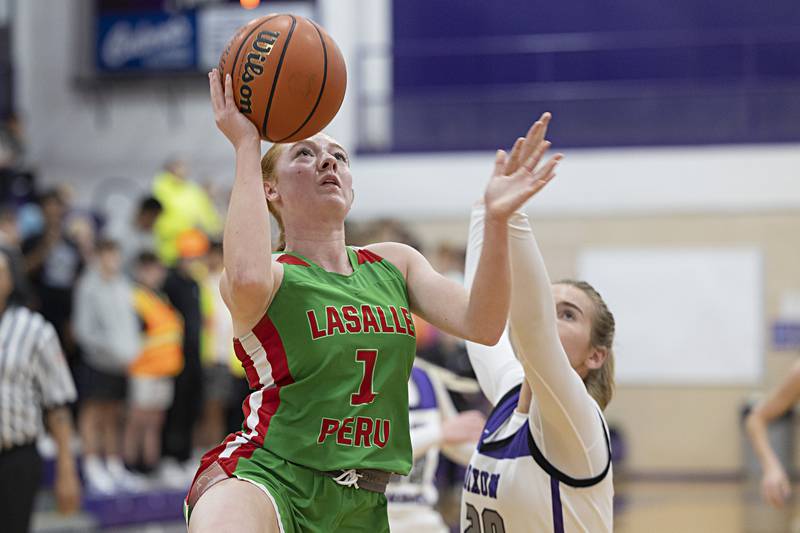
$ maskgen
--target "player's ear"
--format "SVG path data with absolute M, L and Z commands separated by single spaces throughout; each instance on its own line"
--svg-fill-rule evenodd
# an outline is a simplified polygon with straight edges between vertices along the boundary
M 277 190 L 274 184 L 268 181 L 264 181 L 263 185 L 265 196 L 268 202 L 275 203 L 280 199 L 280 195 Z
M 593 347 L 591 355 L 586 359 L 585 363 L 586 367 L 592 370 L 598 369 L 602 367 L 608 355 L 608 349 L 605 347 Z

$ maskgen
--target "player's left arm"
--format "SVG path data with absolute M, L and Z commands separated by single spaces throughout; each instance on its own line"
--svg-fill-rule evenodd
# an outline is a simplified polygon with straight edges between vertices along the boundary
M 483 230 L 483 245 L 469 293 L 464 287 L 436 272 L 422 254 L 410 247 L 395 243 L 372 244 L 369 249 L 393 262 L 405 275 L 412 311 L 441 330 L 463 339 L 487 345 L 495 345 L 501 337 L 507 320 L 510 301 L 510 273 L 507 224 L 509 217 L 552 179 L 561 154 L 554 156 L 539 167 L 540 162 L 551 144 L 543 140 L 547 127 L 546 120 L 539 120 L 531 128 L 527 137 L 518 139 L 510 157 L 502 150 L 497 150 L 493 172 L 484 193 L 485 216 Z
M 421 253 L 407 245 L 389 242 L 370 245 L 368 249 L 387 259 L 400 269 L 406 279 L 411 311 L 441 330 L 463 339 L 487 345 L 495 344 L 503 330 L 508 307 L 508 299 L 503 297 L 503 286 L 496 290 L 487 282 L 487 278 L 494 276 L 508 281 L 507 232 L 504 223 L 503 228 L 493 227 L 487 230 L 489 243 L 501 241 L 503 250 L 494 254 L 490 253 L 487 261 L 482 261 L 484 283 L 479 283 L 478 275 L 470 293 L 458 283 L 438 273 Z

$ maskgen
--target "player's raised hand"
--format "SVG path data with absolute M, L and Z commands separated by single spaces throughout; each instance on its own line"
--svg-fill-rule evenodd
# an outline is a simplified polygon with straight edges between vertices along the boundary
M 236 107 L 233 96 L 232 80 L 229 74 L 225 76 L 224 85 L 220 79 L 220 72 L 214 68 L 209 74 L 210 96 L 216 125 L 234 146 L 238 147 L 244 143 L 257 143 L 261 140 L 257 129 Z
M 546 113 L 531 126 L 526 137 L 517 139 L 510 154 L 502 150 L 497 151 L 494 171 L 484 195 L 487 218 L 493 218 L 499 221 L 506 221 L 511 214 L 551 181 L 555 174 L 555 170 L 563 155 L 557 153 L 541 166 L 540 164 L 551 143 L 544 139 L 551 116 Z
M 525 137 L 519 137 L 513 146 L 511 153 L 507 159 L 504 171 L 506 175 L 512 174 L 519 169 L 520 165 L 528 159 L 532 154 L 534 149 L 540 145 L 545 139 L 550 121 L 552 117 L 551 113 L 545 112 L 540 117 L 529 129 Z

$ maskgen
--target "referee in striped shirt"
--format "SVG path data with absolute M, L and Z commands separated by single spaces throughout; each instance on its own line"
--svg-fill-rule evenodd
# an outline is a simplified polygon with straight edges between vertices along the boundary
M 13 305 L 8 299 L 14 288 L 7 256 L 0 252 L 0 529 L 5 533 L 24 533 L 28 531 L 35 496 L 41 482 L 42 462 L 35 444 L 43 429 L 43 411 L 46 425 L 57 446 L 57 463 L 54 489 L 59 510 L 68 513 L 77 511 L 80 501 L 80 485 L 71 448 L 73 429 L 70 412 L 66 405 L 76 399 L 75 387 L 53 326 L 40 315 L 26 308 Z

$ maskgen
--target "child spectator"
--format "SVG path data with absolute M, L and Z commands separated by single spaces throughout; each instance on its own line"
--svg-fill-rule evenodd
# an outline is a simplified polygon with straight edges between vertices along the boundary
M 84 357 L 79 373 L 79 389 L 81 400 L 79 419 L 79 428 L 84 450 L 84 475 L 90 491 L 110 494 L 118 489 L 136 489 L 136 480 L 124 467 L 121 457 L 119 442 L 126 389 L 127 368 L 140 351 L 139 327 L 133 307 L 133 298 L 131 285 L 121 272 L 121 257 L 116 242 L 102 238 L 97 244 L 95 257 L 91 266 L 79 280 L 75 292 L 74 315 L 74 332 Z
M 166 270 L 153 252 L 141 252 L 134 262 L 135 284 L 133 291 L 134 308 L 143 327 L 141 351 L 129 368 L 129 409 L 124 436 L 124 457 L 128 465 L 140 465 L 147 471 L 152 471 L 158 464 L 161 454 L 161 434 L 166 411 L 172 405 L 174 390 L 173 377 L 179 373 L 183 366 L 182 340 L 183 336 L 183 322 L 176 310 L 159 292 L 166 276 Z

